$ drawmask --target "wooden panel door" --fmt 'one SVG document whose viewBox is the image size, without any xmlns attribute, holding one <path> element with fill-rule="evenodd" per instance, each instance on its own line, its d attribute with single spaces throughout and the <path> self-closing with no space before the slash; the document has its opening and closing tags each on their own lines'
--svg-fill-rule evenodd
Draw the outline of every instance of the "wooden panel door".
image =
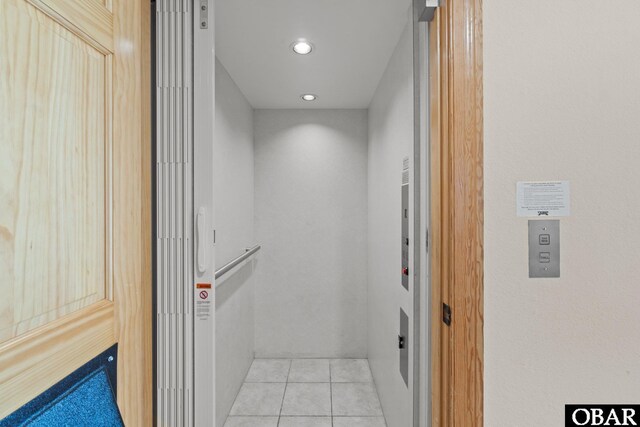
<svg viewBox="0 0 640 427">
<path fill-rule="evenodd" d="M 150 217 L 149 14 L 145 3 L 125 0 L 1 0 L 0 5 L 0 419 L 7 415 L 113 344 L 119 342 L 119 370 L 118 401 L 127 425 L 151 425 L 151 338 Z"/>
</svg>

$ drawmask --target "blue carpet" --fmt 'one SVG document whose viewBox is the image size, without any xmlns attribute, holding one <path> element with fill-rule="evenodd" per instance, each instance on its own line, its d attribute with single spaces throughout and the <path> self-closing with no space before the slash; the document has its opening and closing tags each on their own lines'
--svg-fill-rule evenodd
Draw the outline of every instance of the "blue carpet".
<svg viewBox="0 0 640 427">
<path fill-rule="evenodd" d="M 112 347 L 104 352 L 22 407 L 12 414 L 0 421 L 0 427 L 13 427 L 22 426 L 45 427 L 71 426 L 124 427 L 115 399 L 116 391 L 117 344 Z"/>
</svg>

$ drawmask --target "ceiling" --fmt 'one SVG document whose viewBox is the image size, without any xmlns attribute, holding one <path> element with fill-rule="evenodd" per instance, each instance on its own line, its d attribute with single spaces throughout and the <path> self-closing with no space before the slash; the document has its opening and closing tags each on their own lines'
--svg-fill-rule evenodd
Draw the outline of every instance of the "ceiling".
<svg viewBox="0 0 640 427">
<path fill-rule="evenodd" d="M 216 0 L 216 55 L 254 108 L 368 108 L 391 55 L 408 20 L 410 0 Z M 300 38 L 305 38 L 315 46 L 310 55 L 293 54 L 291 43 Z M 318 100 L 311 102 L 301 101 L 300 96 L 305 93 L 318 94 Z"/>
</svg>

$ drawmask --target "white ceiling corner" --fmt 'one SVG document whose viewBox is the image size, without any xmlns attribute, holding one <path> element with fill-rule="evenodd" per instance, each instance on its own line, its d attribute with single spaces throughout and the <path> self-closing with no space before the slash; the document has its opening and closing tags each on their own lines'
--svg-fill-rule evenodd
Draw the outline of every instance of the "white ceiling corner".
<svg viewBox="0 0 640 427">
<path fill-rule="evenodd" d="M 391 55 L 408 20 L 410 0 L 216 0 L 216 55 L 254 108 L 368 108 Z M 307 38 L 315 47 L 311 54 L 302 56 L 292 53 L 291 43 L 298 38 Z M 304 102 L 299 97 L 304 93 L 318 94 L 318 101 Z"/>
</svg>

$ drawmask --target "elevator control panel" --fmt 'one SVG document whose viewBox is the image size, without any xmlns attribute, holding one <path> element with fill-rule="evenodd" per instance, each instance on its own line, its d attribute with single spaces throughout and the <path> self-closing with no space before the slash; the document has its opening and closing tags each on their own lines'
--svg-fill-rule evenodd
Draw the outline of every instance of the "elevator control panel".
<svg viewBox="0 0 640 427">
<path fill-rule="evenodd" d="M 530 220 L 528 225 L 529 235 L 529 278 L 556 278 L 560 277 L 560 263 L 559 220 Z"/>
<path fill-rule="evenodd" d="M 401 273 L 401 284 L 407 291 L 409 288 L 409 210 L 409 159 L 405 158 L 403 162 L 402 184 L 401 191 Z"/>
</svg>

